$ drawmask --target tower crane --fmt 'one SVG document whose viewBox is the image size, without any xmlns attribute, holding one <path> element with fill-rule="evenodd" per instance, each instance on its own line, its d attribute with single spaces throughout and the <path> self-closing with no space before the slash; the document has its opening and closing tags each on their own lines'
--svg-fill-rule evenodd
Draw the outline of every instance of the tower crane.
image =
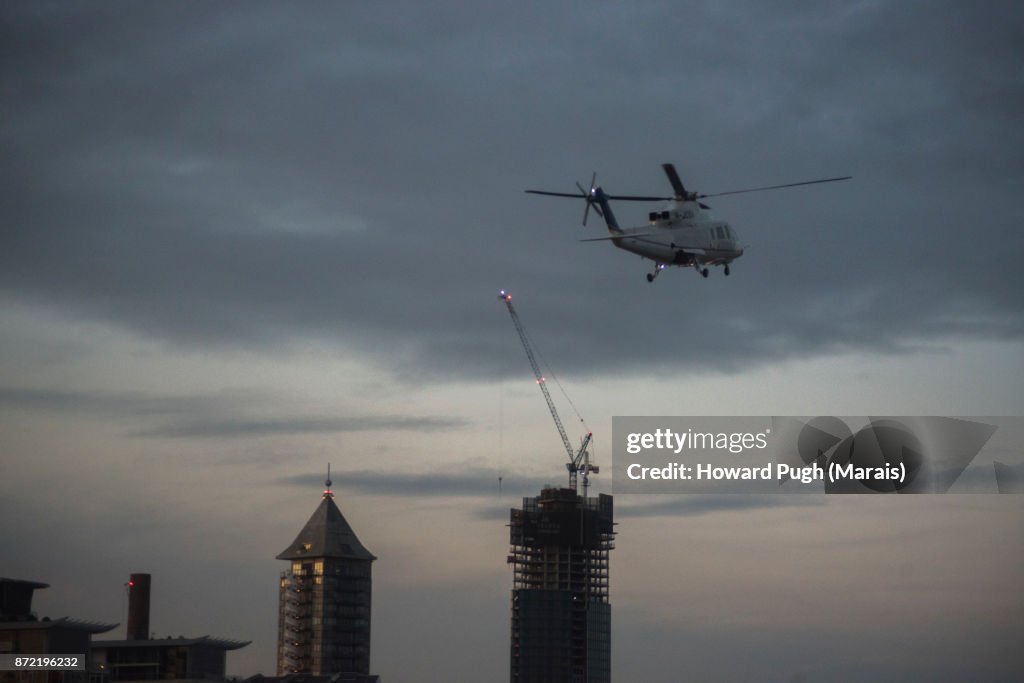
<svg viewBox="0 0 1024 683">
<path fill-rule="evenodd" d="M 599 467 L 590 463 L 588 447 L 592 437 L 592 431 L 586 434 L 578 451 L 574 451 L 547 387 L 545 378 L 535 357 L 524 328 L 512 303 L 512 295 L 501 289 L 499 297 L 507 307 L 526 354 L 560 436 L 569 459 L 566 464 L 569 474 L 569 488 L 576 492 L 578 475 L 582 475 L 583 495 L 585 499 L 589 483 L 589 474 L 599 472 Z"/>
</svg>

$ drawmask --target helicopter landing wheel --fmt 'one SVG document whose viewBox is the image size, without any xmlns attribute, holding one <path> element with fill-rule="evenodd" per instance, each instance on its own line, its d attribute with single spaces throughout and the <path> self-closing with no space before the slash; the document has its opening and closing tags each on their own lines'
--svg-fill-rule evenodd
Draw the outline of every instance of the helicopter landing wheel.
<svg viewBox="0 0 1024 683">
<path fill-rule="evenodd" d="M 647 281 L 650 283 L 654 281 L 654 275 L 650 273 L 649 272 L 646 276 Z"/>
<path fill-rule="evenodd" d="M 724 274 L 725 276 L 729 276 L 730 274 L 730 269 L 728 265 L 724 267 Z"/>
<path fill-rule="evenodd" d="M 705 268 L 700 271 L 702 276 L 705 278 L 707 278 L 709 274 L 709 272 L 707 268 Z"/>
</svg>

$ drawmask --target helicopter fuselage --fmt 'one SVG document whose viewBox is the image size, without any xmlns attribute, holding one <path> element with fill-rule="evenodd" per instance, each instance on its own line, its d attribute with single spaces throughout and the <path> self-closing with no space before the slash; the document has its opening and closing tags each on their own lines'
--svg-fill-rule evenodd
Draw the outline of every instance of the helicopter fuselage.
<svg viewBox="0 0 1024 683">
<path fill-rule="evenodd" d="M 715 219 L 710 212 L 699 207 L 698 202 L 675 202 L 664 210 L 650 213 L 648 226 L 617 230 L 609 225 L 609 238 L 616 247 L 634 253 L 663 265 L 695 266 L 714 265 L 726 265 L 742 255 L 744 251 L 735 233 L 728 222 Z"/>
<path fill-rule="evenodd" d="M 599 206 L 610 236 L 587 241 L 610 240 L 616 247 L 655 261 L 655 269 L 646 276 L 650 283 L 666 266 L 691 266 L 704 277 L 708 276 L 708 266 L 724 266 L 724 275 L 730 275 L 729 263 L 743 255 L 743 248 L 728 222 L 715 219 L 710 212 L 697 201 L 673 200 L 662 211 L 650 212 L 648 226 L 622 229 L 614 216 L 607 197 L 600 188 L 595 188 L 590 196 Z"/>
</svg>

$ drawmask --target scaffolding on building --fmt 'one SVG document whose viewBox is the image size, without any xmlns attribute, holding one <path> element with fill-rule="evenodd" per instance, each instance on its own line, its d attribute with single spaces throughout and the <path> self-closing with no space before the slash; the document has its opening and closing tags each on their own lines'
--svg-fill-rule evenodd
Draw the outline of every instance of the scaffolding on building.
<svg viewBox="0 0 1024 683">
<path fill-rule="evenodd" d="M 285 670 L 290 672 L 309 671 L 313 665 L 308 656 L 311 650 L 312 585 L 311 577 L 306 571 L 285 571 L 281 574 L 280 615 L 281 632 L 279 636 L 279 661 L 283 662 Z"/>
<path fill-rule="evenodd" d="M 609 552 L 615 547 L 612 496 L 603 494 L 593 498 L 582 498 L 574 490 L 547 488 L 538 497 L 524 498 L 522 509 L 511 509 L 509 562 L 513 567 L 511 668 L 511 680 L 516 683 L 543 680 L 594 682 L 610 680 Z"/>
</svg>

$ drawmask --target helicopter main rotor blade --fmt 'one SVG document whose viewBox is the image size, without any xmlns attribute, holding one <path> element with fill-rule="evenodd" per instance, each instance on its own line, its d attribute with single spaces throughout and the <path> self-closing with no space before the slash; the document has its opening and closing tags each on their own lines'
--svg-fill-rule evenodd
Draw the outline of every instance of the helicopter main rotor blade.
<svg viewBox="0 0 1024 683">
<path fill-rule="evenodd" d="M 606 198 L 610 200 L 629 201 L 666 201 L 674 199 L 676 197 L 667 196 L 634 196 L 612 195 L 605 195 Z"/>
<path fill-rule="evenodd" d="M 673 164 L 671 163 L 664 163 L 662 166 L 676 194 L 676 196 L 682 198 L 687 196 L 687 193 L 683 184 Z"/>
<path fill-rule="evenodd" d="M 799 182 L 772 186 L 753 188 L 715 193 L 705 194 L 698 194 L 697 198 L 715 197 L 743 193 L 778 189 L 799 186 L 839 181 L 851 179 L 852 175 L 851 176 L 838 177 Z"/>
<path fill-rule="evenodd" d="M 526 193 L 529 193 L 542 195 L 573 198 L 578 199 L 582 196 L 578 193 L 565 193 L 545 191 L 533 190 L 525 190 Z"/>
<path fill-rule="evenodd" d="M 674 197 L 668 196 L 633 196 L 611 195 L 605 195 L 605 199 L 624 201 L 666 201 L 674 199 Z M 561 197 L 565 197 L 578 199 L 582 197 L 580 193 L 566 193 L 535 190 L 526 190 L 523 192 L 534 194 Z"/>
</svg>

